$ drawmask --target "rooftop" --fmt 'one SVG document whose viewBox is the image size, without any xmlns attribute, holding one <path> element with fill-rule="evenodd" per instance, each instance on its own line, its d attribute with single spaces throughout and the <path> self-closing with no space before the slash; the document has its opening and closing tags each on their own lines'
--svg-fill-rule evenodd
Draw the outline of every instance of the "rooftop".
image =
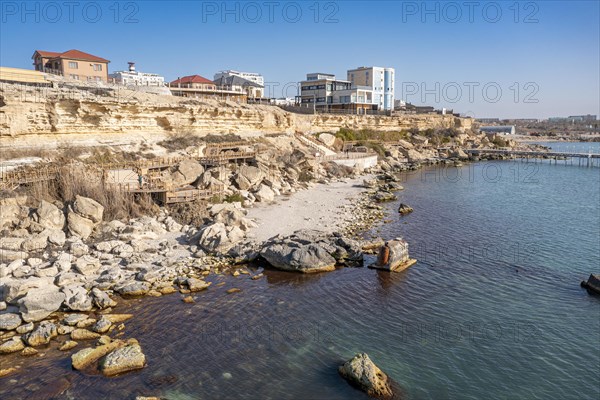
<svg viewBox="0 0 600 400">
<path fill-rule="evenodd" d="M 54 58 L 73 59 L 78 60 L 91 61 L 105 63 L 109 63 L 110 61 L 106 59 L 87 53 L 74 49 L 72 49 L 61 53 L 57 52 L 46 51 L 40 50 L 36 50 L 31 58 L 34 58 L 36 53 L 43 57 L 48 58 Z"/>
</svg>

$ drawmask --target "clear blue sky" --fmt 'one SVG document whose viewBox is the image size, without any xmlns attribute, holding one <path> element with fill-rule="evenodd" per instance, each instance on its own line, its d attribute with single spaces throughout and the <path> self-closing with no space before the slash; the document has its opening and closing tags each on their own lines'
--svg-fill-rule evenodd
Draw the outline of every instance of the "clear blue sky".
<svg viewBox="0 0 600 400">
<path fill-rule="evenodd" d="M 467 1 L 447 2 L 274 1 L 236 2 L 79 1 L 70 6 L 61 1 L 41 2 L 1 1 L 0 65 L 32 69 L 31 56 L 35 50 L 62 51 L 77 49 L 110 59 L 109 71 L 126 69 L 128 61 L 135 61 L 139 71 L 160 73 L 170 80 L 189 74 L 199 74 L 211 79 L 219 69 L 237 69 L 262 73 L 270 86 L 279 85 L 271 94 L 280 97 L 283 86 L 304 79 L 306 72 L 331 72 L 344 79 L 347 69 L 365 65 L 394 67 L 396 71 L 396 98 L 448 108 L 477 117 L 531 117 L 540 118 L 578 114 L 600 114 L 600 20 L 599 1 L 474 2 L 472 7 Z M 295 96 L 295 89 L 289 89 L 287 96 Z"/>
</svg>

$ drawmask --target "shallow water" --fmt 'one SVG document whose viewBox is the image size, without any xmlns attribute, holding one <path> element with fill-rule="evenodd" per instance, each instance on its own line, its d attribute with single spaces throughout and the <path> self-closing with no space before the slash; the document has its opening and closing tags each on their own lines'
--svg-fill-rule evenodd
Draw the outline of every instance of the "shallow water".
<svg viewBox="0 0 600 400">
<path fill-rule="evenodd" d="M 391 274 L 366 268 L 346 269 L 310 276 L 266 270 L 264 279 L 253 281 L 246 276 L 214 278 L 210 289 L 196 295 L 196 304 L 183 304 L 180 294 L 122 302 L 116 310 L 135 313 L 135 318 L 126 323 L 126 336 L 139 339 L 149 362 L 144 370 L 109 379 L 72 371 L 66 355 L 52 348 L 23 373 L 0 380 L 1 399 L 39 398 L 63 391 L 61 398 L 93 399 L 108 398 L 133 398 L 137 395 L 162 396 L 171 399 L 366 399 L 365 395 L 349 386 L 337 373 L 338 364 L 363 350 L 402 387 L 408 399 L 600 399 L 600 297 L 591 296 L 578 284 L 592 272 L 600 272 L 600 169 L 508 161 L 423 170 L 406 175 L 399 201 L 388 204 L 390 222 L 372 233 L 388 238 L 405 236 L 418 263 L 403 273 Z M 400 200 L 414 207 L 414 212 L 400 219 L 395 211 Z M 241 293 L 225 294 L 226 288 L 241 287 Z M 3 357 L 0 363 L 16 362 L 20 357 Z"/>
</svg>

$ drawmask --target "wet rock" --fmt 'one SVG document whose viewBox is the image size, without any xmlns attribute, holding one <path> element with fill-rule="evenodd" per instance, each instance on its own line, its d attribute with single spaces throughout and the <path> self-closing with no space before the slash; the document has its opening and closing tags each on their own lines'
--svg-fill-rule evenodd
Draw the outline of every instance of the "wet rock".
<svg viewBox="0 0 600 400">
<path fill-rule="evenodd" d="M 227 290 L 226 289 L 226 293 L 231 294 L 239 292 L 241 292 L 241 289 L 237 288 L 231 288 Z"/>
<path fill-rule="evenodd" d="M 90 331 L 86 329 L 76 329 L 71 332 L 71 339 L 76 341 L 77 340 L 89 340 L 96 339 L 100 337 L 100 334 L 93 332 Z"/>
<path fill-rule="evenodd" d="M 8 367 L 10 368 L 6 368 L 0 369 L 0 378 L 7 376 L 17 371 L 17 369 L 13 367 Z"/>
<path fill-rule="evenodd" d="M 371 397 L 378 399 L 391 399 L 393 396 L 390 380 L 385 373 L 378 368 L 371 360 L 368 355 L 364 353 L 360 353 L 346 363 L 339 367 L 339 373 L 352 384 L 366 393 Z"/>
<path fill-rule="evenodd" d="M 373 200 L 379 203 L 393 201 L 397 199 L 396 194 L 395 196 L 392 192 L 384 191 L 379 191 L 373 195 Z"/>
<path fill-rule="evenodd" d="M 53 312 L 58 310 L 65 299 L 65 295 L 54 285 L 50 285 L 42 288 L 36 288 L 28 291 L 26 295 L 18 301 L 19 307 L 22 317 L 25 322 L 39 321 L 45 318 Z"/>
<path fill-rule="evenodd" d="M 102 316 L 112 322 L 110 323 L 117 324 L 126 321 L 132 318 L 134 314 L 106 314 Z"/>
<path fill-rule="evenodd" d="M 586 283 L 586 281 L 581 282 L 581 286 L 586 288 L 592 292 L 599 294 L 600 294 L 600 275 L 591 274 Z"/>
<path fill-rule="evenodd" d="M 11 330 L 15 329 L 21 325 L 22 320 L 19 314 L 13 313 L 6 313 L 4 314 L 0 314 L 0 330 Z"/>
<path fill-rule="evenodd" d="M 182 301 L 186 303 L 193 303 L 195 302 L 192 296 L 187 296 L 183 298 Z"/>
<path fill-rule="evenodd" d="M 76 196 L 76 199 L 73 205 L 73 209 L 76 213 L 85 218 L 90 220 L 94 223 L 98 223 L 102 221 L 104 208 L 101 204 L 92 199 L 80 196 Z"/>
<path fill-rule="evenodd" d="M 21 355 L 26 356 L 32 356 L 38 354 L 38 350 L 37 350 L 32 347 L 26 347 L 22 350 Z"/>
<path fill-rule="evenodd" d="M 78 344 L 78 343 L 74 341 L 70 340 L 63 342 L 61 346 L 59 348 L 60 351 L 67 351 L 72 349 L 79 345 Z"/>
<path fill-rule="evenodd" d="M 402 203 L 401 203 L 399 207 L 398 211 L 400 214 L 401 215 L 405 215 L 409 213 L 413 212 L 413 208 L 406 204 Z"/>
<path fill-rule="evenodd" d="M 0 345 L 0 354 L 4 354 L 13 353 L 19 351 L 20 351 L 25 348 L 25 345 L 20 337 L 16 336 L 15 336 Z"/>
<path fill-rule="evenodd" d="M 25 341 L 29 346 L 34 347 L 49 343 L 51 339 L 52 339 L 58 336 L 57 326 L 53 323 L 49 321 L 43 321 L 34 330 L 25 336 Z"/>
<path fill-rule="evenodd" d="M 385 243 L 385 245 L 381 247 L 376 262 L 369 267 L 379 269 L 396 272 L 399 272 L 413 265 L 417 261 L 413 259 L 410 259 L 408 251 L 408 243 L 400 238 L 396 238 Z"/>
<path fill-rule="evenodd" d="M 86 368 L 90 366 L 110 352 L 115 350 L 125 345 L 124 341 L 116 340 L 105 345 L 102 345 L 95 348 L 86 348 L 79 351 L 75 353 L 71 356 L 72 366 L 75 370 L 81 370 Z"/>
<path fill-rule="evenodd" d="M 335 269 L 336 260 L 324 249 L 320 246 L 311 243 L 307 244 L 303 244 L 295 242 L 287 242 L 277 243 L 268 244 L 261 252 L 261 256 L 274 267 L 279 269 L 307 273 L 313 272 L 330 271 Z"/>
<path fill-rule="evenodd" d="M 211 283 L 195 278 L 189 278 L 186 280 L 186 284 L 190 291 L 194 292 L 203 290 L 209 287 Z"/>
<path fill-rule="evenodd" d="M 141 348 L 139 344 L 130 344 L 124 347 L 119 348 L 106 355 L 104 358 L 100 360 L 100 369 L 103 374 L 107 376 L 113 376 L 122 373 L 143 368 L 146 360 Z"/>
<path fill-rule="evenodd" d="M 91 327 L 92 331 L 98 333 L 104 333 L 108 332 L 112 324 L 107 318 L 103 316 Z"/>
</svg>

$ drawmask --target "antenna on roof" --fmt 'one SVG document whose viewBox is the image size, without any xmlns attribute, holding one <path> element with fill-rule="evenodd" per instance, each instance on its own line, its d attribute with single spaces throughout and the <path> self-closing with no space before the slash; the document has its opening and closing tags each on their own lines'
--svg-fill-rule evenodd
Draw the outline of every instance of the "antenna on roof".
<svg viewBox="0 0 600 400">
<path fill-rule="evenodd" d="M 131 72 L 134 72 L 135 70 L 135 62 L 128 62 L 129 68 L 127 69 Z"/>
</svg>

